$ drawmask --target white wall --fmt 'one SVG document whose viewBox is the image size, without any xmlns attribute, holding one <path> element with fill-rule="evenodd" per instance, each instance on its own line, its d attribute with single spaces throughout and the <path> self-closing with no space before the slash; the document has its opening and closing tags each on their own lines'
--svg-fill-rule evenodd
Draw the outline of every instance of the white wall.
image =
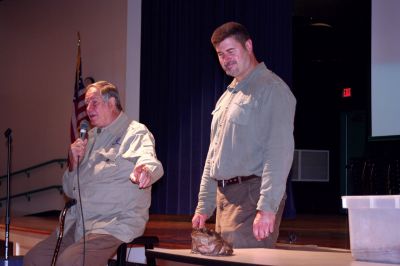
<svg viewBox="0 0 400 266">
<path fill-rule="evenodd" d="M 12 128 L 13 134 L 12 172 L 50 159 L 66 157 L 69 143 L 69 130 L 77 50 L 77 32 L 80 31 L 83 66 L 83 77 L 92 76 L 97 80 L 107 80 L 118 86 L 124 103 L 126 82 L 129 81 L 129 96 L 128 103 L 129 115 L 138 118 L 138 102 L 139 80 L 127 79 L 127 63 L 138 78 L 140 63 L 140 16 L 140 0 L 2 0 L 0 4 L 0 126 L 0 175 L 6 174 L 7 141 L 3 134 L 7 128 Z M 134 21 L 136 25 L 130 25 L 130 44 L 129 53 L 134 55 L 131 60 L 127 56 L 127 35 L 128 1 L 130 6 L 130 21 Z M 129 60 L 137 62 L 135 67 Z M 137 100 L 132 106 L 129 102 Z"/>
<path fill-rule="evenodd" d="M 141 0 L 128 0 L 127 35 L 127 45 L 126 84 L 126 102 L 125 111 L 132 119 L 139 120 L 140 89 L 140 58 L 141 38 Z"/>
<path fill-rule="evenodd" d="M 5 158 L 7 150 L 3 133 L 8 128 L 13 129 L 13 171 L 56 157 L 65 157 L 69 141 L 69 126 L 72 103 L 72 98 L 77 47 L 77 30 L 81 35 L 83 68 L 83 77 L 92 76 L 97 80 L 109 80 L 120 88 L 123 100 L 125 102 L 126 71 L 127 59 L 127 0 L 64 0 L 60 1 L 48 0 L 2 0 L 0 4 L 0 80 L 0 111 L 1 117 L 0 174 L 4 174 L 6 170 Z M 129 17 L 139 25 L 130 26 L 130 43 L 134 43 L 141 37 L 132 35 L 132 31 L 140 34 L 140 19 L 133 17 L 140 15 L 140 1 L 129 0 L 132 12 L 137 12 Z M 138 103 L 129 107 L 131 116 L 138 116 Z M 135 62 L 140 52 L 131 47 L 129 53 L 136 53 Z M 131 81 L 129 85 L 138 91 L 138 85 Z M 135 95 L 131 95 L 132 101 L 136 100 Z M 130 67 L 137 70 L 137 66 Z"/>
</svg>

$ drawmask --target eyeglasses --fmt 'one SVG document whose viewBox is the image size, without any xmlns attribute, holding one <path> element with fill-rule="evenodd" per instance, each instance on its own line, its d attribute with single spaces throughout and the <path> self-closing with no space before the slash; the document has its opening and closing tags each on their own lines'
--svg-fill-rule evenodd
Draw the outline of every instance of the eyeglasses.
<svg viewBox="0 0 400 266">
<path fill-rule="evenodd" d="M 101 102 L 104 102 L 103 98 L 99 97 L 93 97 L 95 98 L 85 99 L 85 103 L 86 107 L 88 107 L 90 103 L 93 108 L 97 107 Z"/>
</svg>

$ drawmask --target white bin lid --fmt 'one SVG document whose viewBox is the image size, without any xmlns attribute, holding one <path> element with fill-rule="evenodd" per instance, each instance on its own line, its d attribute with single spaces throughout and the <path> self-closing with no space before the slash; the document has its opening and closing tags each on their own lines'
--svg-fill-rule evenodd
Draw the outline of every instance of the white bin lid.
<svg viewBox="0 0 400 266">
<path fill-rule="evenodd" d="M 370 196 L 342 196 L 342 204 L 343 208 L 353 209 L 366 208 L 387 208 L 394 209 L 392 208 L 400 209 L 400 195 L 372 195 Z"/>
</svg>

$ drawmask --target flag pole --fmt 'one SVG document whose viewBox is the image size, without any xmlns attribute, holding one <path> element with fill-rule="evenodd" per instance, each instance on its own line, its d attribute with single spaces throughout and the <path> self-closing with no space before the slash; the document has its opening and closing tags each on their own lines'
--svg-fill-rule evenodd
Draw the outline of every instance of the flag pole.
<svg viewBox="0 0 400 266">
<path fill-rule="evenodd" d="M 78 53 L 76 63 L 76 74 L 75 81 L 78 81 L 81 74 L 81 42 L 80 32 L 78 30 L 77 35 L 78 39 L 77 43 Z M 75 86 L 78 86 L 76 83 Z"/>
<path fill-rule="evenodd" d="M 71 144 L 75 141 L 78 136 L 78 128 L 82 120 L 87 120 L 86 109 L 84 103 L 84 84 L 82 76 L 82 70 L 81 47 L 81 38 L 79 30 L 77 33 L 77 56 L 76 61 L 75 78 L 73 104 L 73 112 L 71 118 Z"/>
</svg>

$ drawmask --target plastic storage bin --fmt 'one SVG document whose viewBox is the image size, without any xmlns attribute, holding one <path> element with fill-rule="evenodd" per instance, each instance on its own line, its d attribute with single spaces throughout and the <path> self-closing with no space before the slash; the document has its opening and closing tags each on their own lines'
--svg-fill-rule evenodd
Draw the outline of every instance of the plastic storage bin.
<svg viewBox="0 0 400 266">
<path fill-rule="evenodd" d="M 392 263 L 400 263 L 400 195 L 391 195 L 389 196 L 343 196 L 342 199 L 343 208 L 348 208 L 348 214 L 350 234 L 350 240 L 351 252 L 354 259 L 358 260 L 379 262 Z"/>
</svg>

